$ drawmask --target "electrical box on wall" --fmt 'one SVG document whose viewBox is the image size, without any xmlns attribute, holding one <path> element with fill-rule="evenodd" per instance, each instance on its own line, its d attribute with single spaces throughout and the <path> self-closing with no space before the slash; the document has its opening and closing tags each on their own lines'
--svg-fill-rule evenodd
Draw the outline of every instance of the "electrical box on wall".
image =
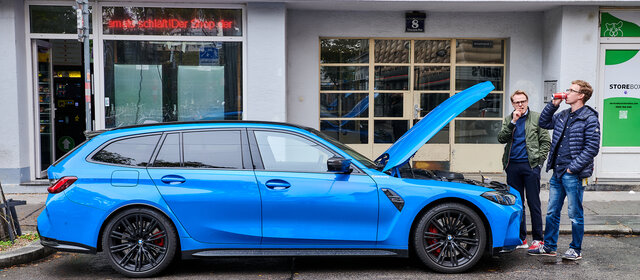
<svg viewBox="0 0 640 280">
<path fill-rule="evenodd" d="M 543 102 L 546 103 L 550 102 L 552 100 L 553 96 L 554 93 L 557 92 L 557 80 L 546 80 L 544 81 L 543 98 Z"/>
</svg>

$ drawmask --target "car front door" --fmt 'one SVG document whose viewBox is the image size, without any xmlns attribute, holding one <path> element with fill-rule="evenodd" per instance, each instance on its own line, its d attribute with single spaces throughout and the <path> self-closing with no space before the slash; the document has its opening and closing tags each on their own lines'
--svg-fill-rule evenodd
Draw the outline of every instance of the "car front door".
<svg viewBox="0 0 640 280">
<path fill-rule="evenodd" d="M 226 129 L 220 130 L 190 131 L 169 133 L 164 136 L 161 147 L 158 151 L 152 167 L 148 168 L 149 173 L 164 199 L 191 237 L 199 242 L 225 244 L 259 244 L 261 239 L 260 197 L 250 159 L 247 137 L 245 129 Z"/>
<path fill-rule="evenodd" d="M 339 174 L 327 171 L 327 159 L 337 154 L 309 137 L 291 132 L 272 130 L 253 130 L 249 135 L 259 189 L 262 199 L 262 213 L 263 245 L 319 245 L 347 246 L 373 244 L 376 240 L 378 212 L 378 199 L 376 183 L 367 175 L 357 171 L 351 174 Z"/>
</svg>

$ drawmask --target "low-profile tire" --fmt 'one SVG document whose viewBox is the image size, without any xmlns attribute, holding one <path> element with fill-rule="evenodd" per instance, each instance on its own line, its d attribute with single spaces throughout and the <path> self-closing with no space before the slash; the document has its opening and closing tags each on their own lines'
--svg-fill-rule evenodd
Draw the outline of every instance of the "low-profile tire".
<svg viewBox="0 0 640 280">
<path fill-rule="evenodd" d="M 477 213 L 468 207 L 457 203 L 445 203 L 430 209 L 422 215 L 413 233 L 413 244 L 416 254 L 423 263 L 434 271 L 445 273 L 458 273 L 463 272 L 474 266 L 483 256 L 487 241 L 485 226 Z"/>
<path fill-rule="evenodd" d="M 122 212 L 110 219 L 102 234 L 102 247 L 107 256 L 112 267 L 121 274 L 130 277 L 149 277 L 159 273 L 169 266 L 175 256 L 177 245 L 177 233 L 170 220 L 163 215 L 153 210 L 144 208 L 132 208 Z"/>
</svg>

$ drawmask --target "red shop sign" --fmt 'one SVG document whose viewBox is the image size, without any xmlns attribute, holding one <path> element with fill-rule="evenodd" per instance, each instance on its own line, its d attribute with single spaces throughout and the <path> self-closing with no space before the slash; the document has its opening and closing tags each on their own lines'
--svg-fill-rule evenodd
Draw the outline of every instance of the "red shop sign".
<svg viewBox="0 0 640 280">
<path fill-rule="evenodd" d="M 212 30 L 218 28 L 227 29 L 233 27 L 233 21 L 228 21 L 222 20 L 218 21 L 193 19 L 189 21 L 177 19 L 149 19 L 141 21 L 127 20 L 109 20 L 108 25 L 108 29 L 128 29 L 132 28 L 145 29 L 170 29 L 181 28 L 204 29 Z"/>
</svg>

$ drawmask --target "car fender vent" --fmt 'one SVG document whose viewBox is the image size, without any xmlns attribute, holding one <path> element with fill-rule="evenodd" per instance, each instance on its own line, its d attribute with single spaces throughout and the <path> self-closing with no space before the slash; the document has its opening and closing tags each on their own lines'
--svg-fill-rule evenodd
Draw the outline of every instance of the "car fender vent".
<svg viewBox="0 0 640 280">
<path fill-rule="evenodd" d="M 386 188 L 381 189 L 383 192 L 398 210 L 399 211 L 401 211 L 405 203 L 404 199 L 400 196 L 394 191 L 390 189 Z"/>
</svg>

